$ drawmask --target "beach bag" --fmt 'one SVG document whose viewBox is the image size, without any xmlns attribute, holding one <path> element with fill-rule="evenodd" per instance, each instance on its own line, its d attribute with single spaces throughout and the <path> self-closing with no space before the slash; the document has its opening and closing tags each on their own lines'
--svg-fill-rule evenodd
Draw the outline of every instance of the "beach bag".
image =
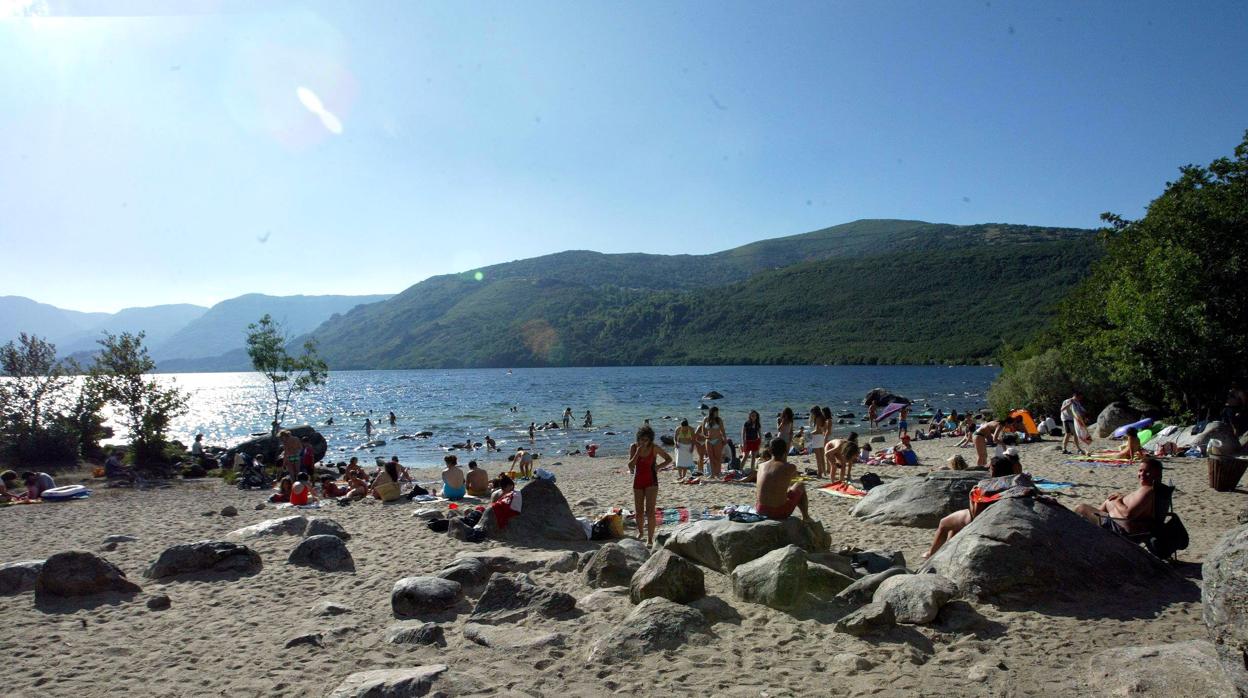
<svg viewBox="0 0 1248 698">
<path fill-rule="evenodd" d="M 419 496 L 425 496 L 429 494 L 429 491 L 418 484 L 415 484 L 410 492 L 406 495 L 409 501 Z"/>
<path fill-rule="evenodd" d="M 882 484 L 882 480 L 879 475 L 872 472 L 869 472 L 862 475 L 860 479 L 862 489 L 868 491 Z"/>
<path fill-rule="evenodd" d="M 482 516 L 482 512 L 475 509 L 469 511 L 462 516 L 462 520 L 470 527 L 476 526 Z"/>
<path fill-rule="evenodd" d="M 1190 541 L 1188 532 L 1178 515 L 1170 511 L 1160 527 L 1145 543 L 1149 551 L 1159 558 L 1164 560 L 1170 558 L 1178 551 L 1187 549 Z"/>
<path fill-rule="evenodd" d="M 730 521 L 742 523 L 757 523 L 767 520 L 765 517 L 756 513 L 740 511 L 732 511 L 728 516 Z"/>
</svg>

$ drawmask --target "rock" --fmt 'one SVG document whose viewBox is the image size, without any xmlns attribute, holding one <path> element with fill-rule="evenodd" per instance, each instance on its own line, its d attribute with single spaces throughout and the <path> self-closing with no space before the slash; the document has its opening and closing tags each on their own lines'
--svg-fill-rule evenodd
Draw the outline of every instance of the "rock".
<svg viewBox="0 0 1248 698">
<path fill-rule="evenodd" d="M 837 594 L 836 599 L 851 604 L 864 604 L 872 599 L 876 590 L 883 581 L 895 575 L 908 574 L 908 569 L 898 566 L 876 573 L 865 576 L 857 580 Z"/>
<path fill-rule="evenodd" d="M 1248 525 L 1242 525 L 1229 531 L 1218 540 L 1207 555 L 1202 570 L 1203 584 L 1202 597 L 1204 622 L 1227 676 L 1235 685 L 1241 696 L 1248 696 Z"/>
<path fill-rule="evenodd" d="M 414 512 L 413 511 L 413 516 L 427 521 L 432 520 L 439 520 L 445 518 L 445 514 L 441 510 L 427 509 L 420 509 Z"/>
<path fill-rule="evenodd" d="M 1096 421 L 1097 431 L 1097 436 L 1101 438 L 1110 438 L 1113 431 L 1122 426 L 1139 421 L 1142 417 L 1141 413 L 1124 402 L 1119 401 L 1111 403 L 1104 408 L 1098 416 Z"/>
<path fill-rule="evenodd" d="M 609 542 L 603 545 L 590 557 L 585 569 L 586 582 L 592 588 L 601 588 L 619 586 L 627 586 L 646 558 L 637 554 L 635 548 L 623 546 L 618 542 Z"/>
<path fill-rule="evenodd" d="M 886 443 L 886 438 L 882 435 L 878 435 L 870 438 L 870 443 Z"/>
<path fill-rule="evenodd" d="M 224 517 L 234 517 L 238 515 L 238 511 L 237 508 L 231 505 L 227 505 L 220 510 L 220 515 Z"/>
<path fill-rule="evenodd" d="M 703 400 L 718 400 L 723 398 L 723 395 L 717 391 L 711 390 L 702 397 Z"/>
<path fill-rule="evenodd" d="M 477 559 L 484 563 L 494 572 L 529 572 L 541 569 L 557 572 L 568 572 L 576 569 L 577 556 L 574 552 L 555 550 L 534 550 L 503 547 L 480 551 L 465 551 L 456 555 L 456 560 Z"/>
<path fill-rule="evenodd" d="M 350 675 L 330 694 L 328 698 L 410 698 L 429 694 L 433 687 L 448 670 L 447 664 L 421 666 L 408 669 L 386 669 L 358 672 Z"/>
<path fill-rule="evenodd" d="M 333 601 L 323 601 L 313 606 L 313 611 L 314 615 L 321 616 L 334 616 L 346 614 L 355 612 L 351 608 Z"/>
<path fill-rule="evenodd" d="M 244 575 L 255 574 L 262 569 L 262 561 L 260 555 L 245 545 L 224 541 L 205 540 L 192 543 L 172 546 L 164 550 L 157 559 L 144 571 L 144 576 L 150 579 L 161 579 L 184 574 L 199 573 L 229 574 Z"/>
<path fill-rule="evenodd" d="M 873 597 L 874 601 L 888 603 L 894 610 L 896 623 L 908 624 L 926 624 L 934 621 L 943 605 L 957 595 L 957 585 L 943 576 L 932 574 L 907 574 L 892 576 L 884 580 L 877 589 Z"/>
<path fill-rule="evenodd" d="M 1089 695 L 1114 696 L 1155 696 L 1159 698 L 1175 696 L 1234 696 L 1237 688 L 1220 669 L 1217 652 L 1212 644 L 1202 640 L 1190 640 L 1173 644 L 1113 648 L 1095 653 L 1089 659 L 1087 676 L 1090 689 Z"/>
<path fill-rule="evenodd" d="M 307 527 L 307 518 L 301 515 L 294 515 L 268 520 L 230 532 L 225 536 L 228 540 L 243 541 L 266 537 L 282 535 L 291 535 L 302 536 Z"/>
<path fill-rule="evenodd" d="M 1146 587 L 1155 585 L 1157 579 L 1174 576 L 1163 563 L 1123 538 L 1088 522 L 1063 507 L 1026 498 L 1013 498 L 995 502 L 940 549 L 920 571 L 933 570 L 954 582 L 962 592 L 982 601 L 1015 594 L 1033 598 L 1071 598 L 1083 594 L 1124 593 L 1120 587 Z"/>
<path fill-rule="evenodd" d="M 523 628 L 500 627 L 469 622 L 465 625 L 463 631 L 465 639 L 486 647 L 511 650 L 543 647 L 562 646 L 566 639 L 561 633 L 539 633 Z"/>
<path fill-rule="evenodd" d="M 738 566 L 730 573 L 734 594 L 739 599 L 783 610 L 796 606 L 804 591 L 807 569 L 807 555 L 800 547 L 790 545 Z"/>
<path fill-rule="evenodd" d="M 6 563 L 0 566 L 0 596 L 13 595 L 33 590 L 40 572 L 44 564 L 44 560 L 28 560 Z"/>
<path fill-rule="evenodd" d="M 594 497 L 590 497 L 579 500 L 576 504 L 577 507 L 587 508 L 598 507 L 598 502 Z"/>
<path fill-rule="evenodd" d="M 571 611 L 575 608 L 576 600 L 569 594 L 537 585 L 524 573 L 498 573 L 491 577 L 470 616 L 471 620 L 478 623 L 498 623 L 515 621 L 534 613 L 543 617 L 552 618 Z"/>
<path fill-rule="evenodd" d="M 474 587 L 485 583 L 493 573 L 491 569 L 482 559 L 474 557 L 456 559 L 451 565 L 436 573 L 435 576 L 457 582 L 466 587 Z"/>
<path fill-rule="evenodd" d="M 305 537 L 309 537 L 321 535 L 329 535 L 337 537 L 344 541 L 350 540 L 351 536 L 336 520 L 326 517 L 313 517 L 308 520 L 306 528 L 303 534 Z"/>
<path fill-rule="evenodd" d="M 857 636 L 867 635 L 880 630 L 886 629 L 895 625 L 895 617 L 893 609 L 887 602 L 879 601 L 874 601 L 855 610 L 838 620 L 834 626 L 834 630 Z"/>
<path fill-rule="evenodd" d="M 596 611 L 612 609 L 620 605 L 623 599 L 627 599 L 629 595 L 629 588 L 621 586 L 596 590 L 577 600 L 577 608 L 588 611 Z"/>
<path fill-rule="evenodd" d="M 116 534 L 106 536 L 103 540 L 103 544 L 111 544 L 130 542 L 134 542 L 138 539 L 132 535 Z"/>
<path fill-rule="evenodd" d="M 706 632 L 707 624 L 705 617 L 697 610 L 662 598 L 650 598 L 637 605 L 626 619 L 593 644 L 587 658 L 591 664 L 620 662 L 661 650 L 675 650 L 689 641 L 691 635 Z"/>
<path fill-rule="evenodd" d="M 838 653 L 831 658 L 830 663 L 838 673 L 842 673 L 848 675 L 852 675 L 860 671 L 867 671 L 874 667 L 874 663 L 856 654 L 848 653 Z"/>
<path fill-rule="evenodd" d="M 1242 524 L 1244 523 L 1248 523 L 1248 509 L 1244 509 L 1246 510 L 1240 512 L 1237 516 L 1237 522 Z"/>
<path fill-rule="evenodd" d="M 287 564 L 305 566 L 326 572 L 353 572 L 355 568 L 353 559 L 344 541 L 339 537 L 332 535 L 316 535 L 306 538 L 298 544 L 288 557 Z"/>
<path fill-rule="evenodd" d="M 264 502 L 260 502 L 255 505 L 254 510 L 258 511 L 262 511 L 266 509 L 266 506 Z"/>
<path fill-rule="evenodd" d="M 818 598 L 826 600 L 835 596 L 855 582 L 856 578 L 844 574 L 832 568 L 819 564 L 808 559 L 806 568 L 805 583 L 806 590 L 813 594 Z"/>
<path fill-rule="evenodd" d="M 128 580 L 121 570 L 106 560 L 86 551 L 67 551 L 54 554 L 45 560 L 36 578 L 35 587 L 36 599 L 43 597 L 76 597 L 108 592 L 131 594 L 142 590 L 137 584 Z"/>
<path fill-rule="evenodd" d="M 168 595 L 160 594 L 152 597 L 147 600 L 146 605 L 149 610 L 165 610 L 171 607 L 171 600 Z"/>
<path fill-rule="evenodd" d="M 1208 442 L 1213 439 L 1218 439 L 1229 452 L 1224 451 L 1222 455 L 1233 455 L 1239 449 L 1239 441 L 1230 424 L 1219 421 L 1212 421 L 1207 424 L 1204 430 L 1194 435 L 1190 433 L 1190 429 L 1179 430 L 1178 434 L 1174 435 L 1177 446 L 1184 450 L 1196 447 L 1203 449 L 1207 448 Z M 1153 446 L 1151 441 L 1149 445 L 1151 450 Z"/>
<path fill-rule="evenodd" d="M 385 642 L 392 644 L 403 644 L 434 645 L 442 647 L 446 646 L 444 630 L 441 626 L 430 622 L 417 625 L 394 625 L 387 629 L 385 636 Z"/>
<path fill-rule="evenodd" d="M 509 521 L 505 529 L 497 528 L 492 509 L 487 509 L 479 525 L 491 538 L 529 544 L 538 541 L 569 541 L 584 542 L 586 538 L 584 529 L 572 512 L 566 499 L 555 484 L 547 480 L 539 478 L 530 482 L 520 490 L 523 498 L 523 511 Z"/>
<path fill-rule="evenodd" d="M 889 525 L 928 528 L 935 528 L 944 516 L 968 507 L 970 491 L 985 474 L 977 473 L 969 475 L 958 471 L 934 471 L 926 475 L 900 478 L 875 487 L 851 509 L 850 515 L 868 522 Z"/>
<path fill-rule="evenodd" d="M 842 575 L 855 579 L 861 576 L 859 569 L 854 566 L 852 555 L 834 552 L 822 552 L 818 553 L 808 553 L 808 560 L 812 563 L 827 567 Z"/>
<path fill-rule="evenodd" d="M 872 405 L 879 407 L 885 407 L 890 404 L 895 402 L 907 404 L 913 403 L 909 398 L 894 394 L 883 388 L 875 388 L 867 393 L 864 399 L 863 406 L 868 407 Z"/>
<path fill-rule="evenodd" d="M 667 550 L 661 550 L 639 567 L 629 582 L 630 600 L 636 605 L 649 598 L 660 597 L 679 603 L 689 603 L 705 595 L 705 583 L 703 571 L 696 565 Z"/>
<path fill-rule="evenodd" d="M 774 550 L 793 544 L 807 552 L 824 552 L 830 547 L 830 539 L 819 522 L 805 522 L 797 518 L 791 517 L 783 521 L 766 521 L 752 524 L 738 523 L 726 520 L 706 520 L 680 525 L 664 543 L 664 548 L 685 558 L 720 572 L 729 573 L 738 565 L 758 558 Z"/>
<path fill-rule="evenodd" d="M 864 575 L 877 573 L 895 567 L 905 567 L 905 560 L 904 555 L 901 551 L 881 550 L 855 550 L 849 554 L 853 567 Z"/>
<path fill-rule="evenodd" d="M 232 463 L 236 453 L 241 452 L 251 456 L 262 455 L 265 463 L 277 463 L 282 448 L 279 439 L 273 436 L 261 436 L 241 443 L 226 452 L 226 463 Z M 323 460 L 327 450 L 327 443 L 323 436 L 310 425 L 298 425 L 300 426 L 282 427 L 290 430 L 293 435 L 299 438 L 307 437 L 313 448 L 316 462 Z"/>
<path fill-rule="evenodd" d="M 283 646 L 287 649 L 303 645 L 308 645 L 316 647 L 323 647 L 323 637 L 322 633 L 307 633 L 290 638 Z"/>
<path fill-rule="evenodd" d="M 462 586 L 454 581 L 428 576 L 405 577 L 394 584 L 391 595 L 392 610 L 395 615 L 401 617 L 414 617 L 442 612 L 453 608 L 459 601 L 462 595 Z"/>
<path fill-rule="evenodd" d="M 105 544 L 101 546 L 100 550 L 104 552 L 111 552 L 117 550 L 118 544 L 114 542 L 105 543 Z"/>
</svg>

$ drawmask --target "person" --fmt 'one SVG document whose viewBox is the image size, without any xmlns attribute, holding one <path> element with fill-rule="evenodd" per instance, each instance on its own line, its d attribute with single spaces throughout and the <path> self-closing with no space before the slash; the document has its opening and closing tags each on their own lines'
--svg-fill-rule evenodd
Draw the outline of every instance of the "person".
<svg viewBox="0 0 1248 698">
<path fill-rule="evenodd" d="M 334 424 L 334 419 L 331 415 L 325 422 L 326 426 L 333 426 Z"/>
<path fill-rule="evenodd" d="M 566 430 L 570 429 L 571 422 L 573 414 L 570 406 L 566 407 L 562 417 L 562 421 L 563 427 Z"/>
<path fill-rule="evenodd" d="M 958 429 L 959 425 L 959 418 L 956 411 L 952 411 L 949 415 L 948 414 L 943 422 L 942 431 L 950 432 L 951 435 L 958 435 L 955 433 Z"/>
<path fill-rule="evenodd" d="M 281 477 L 277 484 L 277 491 L 267 500 L 271 503 L 284 503 L 289 502 L 293 486 L 293 479 L 288 475 Z"/>
<path fill-rule="evenodd" d="M 632 477 L 635 507 L 635 517 L 638 529 L 638 540 L 645 536 L 649 546 L 653 546 L 655 530 L 655 510 L 658 487 L 658 469 L 666 466 L 672 462 L 671 457 L 661 448 L 654 443 L 654 432 L 650 426 L 642 426 L 636 433 L 635 442 L 630 449 L 630 457 L 628 463 L 629 472 Z M 662 457 L 662 463 L 656 462 Z"/>
<path fill-rule="evenodd" d="M 398 480 L 400 483 L 405 482 L 412 482 L 412 477 L 409 472 L 408 469 L 401 465 L 398 456 L 392 456 L 391 461 L 395 466 L 399 474 Z"/>
<path fill-rule="evenodd" d="M 300 472 L 297 476 L 291 488 L 289 495 L 289 503 L 295 506 L 302 506 L 319 501 L 310 484 L 310 478 L 307 472 Z"/>
<path fill-rule="evenodd" d="M 794 481 L 799 475 L 797 467 L 787 461 L 788 442 L 781 438 L 774 438 L 770 444 L 771 458 L 759 465 L 756 480 L 756 500 L 755 509 L 758 514 L 773 520 L 786 520 L 795 509 L 799 509 L 803 520 L 810 520 L 806 490 L 803 483 Z"/>
<path fill-rule="evenodd" d="M 396 426 L 397 420 L 395 413 L 393 411 L 389 411 L 388 416 L 388 420 L 391 427 Z"/>
<path fill-rule="evenodd" d="M 687 419 L 682 419 L 680 425 L 675 431 L 674 438 L 676 456 L 675 460 L 678 479 L 683 481 L 688 477 L 693 466 L 695 434 L 694 429 L 690 427 Z"/>
<path fill-rule="evenodd" d="M 1057 423 L 1050 414 L 1045 414 L 1037 426 L 1037 430 L 1041 436 L 1051 436 L 1059 428 Z"/>
<path fill-rule="evenodd" d="M 0 476 L 0 502 L 5 502 L 20 501 L 26 498 L 26 494 L 17 491 L 18 474 L 12 470 L 6 470 Z"/>
<path fill-rule="evenodd" d="M 309 437 L 302 437 L 300 440 L 302 445 L 300 452 L 300 470 L 308 475 L 310 480 L 315 474 L 315 464 L 316 460 L 315 451 L 310 442 Z"/>
<path fill-rule="evenodd" d="M 468 464 L 468 471 L 465 478 L 467 490 L 467 494 L 477 497 L 488 497 L 491 492 L 490 480 L 487 472 L 483 469 L 479 467 L 476 460 L 471 460 Z"/>
<path fill-rule="evenodd" d="M 872 454 L 870 444 L 862 444 L 858 456 L 858 462 L 865 464 L 869 462 L 872 458 Z M 830 475 L 831 473 L 831 466 L 829 466 Z"/>
<path fill-rule="evenodd" d="M 531 422 L 528 428 L 529 440 L 531 445 L 535 443 L 535 422 Z"/>
<path fill-rule="evenodd" d="M 800 426 L 797 431 L 790 446 L 790 455 L 806 455 L 806 437 L 805 426 Z"/>
<path fill-rule="evenodd" d="M 122 464 L 119 451 L 113 449 L 110 453 L 104 464 L 105 478 L 111 481 L 126 481 L 132 483 L 136 481 L 137 477 L 133 469 L 127 467 Z"/>
<path fill-rule="evenodd" d="M 281 461 L 293 482 L 299 471 L 302 458 L 303 442 L 288 430 L 283 430 L 278 433 L 278 438 L 282 448 Z"/>
<path fill-rule="evenodd" d="M 522 447 L 518 447 L 516 453 L 513 458 L 513 464 L 521 479 L 532 479 L 532 456 Z"/>
<path fill-rule="evenodd" d="M 593 420 L 591 412 L 587 409 L 585 413 L 584 418 L 583 427 L 588 428 L 593 426 Z"/>
<path fill-rule="evenodd" d="M 373 430 L 373 425 L 370 418 L 366 417 L 364 427 L 367 438 L 371 439 L 372 434 Z"/>
<path fill-rule="evenodd" d="M 791 407 L 786 406 L 782 412 L 777 417 L 777 437 L 784 440 L 786 446 L 785 451 L 786 455 L 793 441 L 793 424 L 795 415 Z"/>
<path fill-rule="evenodd" d="M 197 433 L 191 447 L 191 453 L 192 463 L 196 465 L 202 466 L 204 457 L 203 444 L 203 433 Z"/>
<path fill-rule="evenodd" d="M 900 437 L 907 434 L 908 428 L 908 419 L 910 407 L 907 403 L 900 411 L 898 423 L 898 436 Z"/>
<path fill-rule="evenodd" d="M 465 476 L 463 471 L 458 465 L 456 456 L 451 454 L 444 457 L 445 467 L 441 474 L 443 484 L 440 493 L 442 497 L 451 500 L 461 500 L 467 493 L 465 483 Z"/>
<path fill-rule="evenodd" d="M 1081 392 L 1075 391 L 1070 398 L 1066 399 L 1061 405 L 1060 412 L 1063 427 L 1062 454 L 1069 454 L 1067 443 L 1073 443 L 1079 455 L 1086 455 L 1080 442 L 1077 432 L 1076 421 L 1082 422 L 1085 418 L 1086 411 L 1082 404 L 1083 396 Z"/>
<path fill-rule="evenodd" d="M 467 451 L 470 452 L 474 450 L 474 444 L 472 440 L 471 436 L 467 435 L 466 436 L 463 448 Z"/>
<path fill-rule="evenodd" d="M 974 418 L 969 412 L 959 427 L 963 437 L 956 447 L 963 447 L 973 445 L 974 439 L 974 433 L 977 428 Z"/>
<path fill-rule="evenodd" d="M 332 475 L 323 475 L 320 479 L 322 494 L 326 499 L 334 499 L 345 496 L 350 494 L 350 488 L 338 486 Z"/>
<path fill-rule="evenodd" d="M 235 453 L 232 465 L 234 470 L 239 471 L 246 467 L 248 460 L 247 454 L 240 450 Z"/>
<path fill-rule="evenodd" d="M 968 508 L 955 512 L 944 517 L 940 521 L 933 542 L 927 552 L 922 555 L 922 559 L 927 559 L 936 553 L 944 544 L 972 521 L 973 515 L 969 506 L 970 502 L 968 496 Z M 990 478 L 1003 477 L 1015 474 L 1016 463 L 1008 457 L 994 456 L 990 464 L 989 473 Z"/>
<path fill-rule="evenodd" d="M 27 471 L 22 473 L 22 479 L 27 488 L 27 498 L 32 500 L 40 498 L 43 492 L 50 489 L 54 489 L 57 486 L 54 479 L 48 473 L 40 472 Z"/>
<path fill-rule="evenodd" d="M 1162 481 L 1162 462 L 1153 457 L 1146 457 L 1140 463 L 1137 470 L 1138 488 L 1129 494 L 1113 493 L 1096 509 L 1086 504 L 1078 504 L 1074 511 L 1089 521 L 1110 531 L 1122 534 L 1130 534 L 1147 532 L 1154 518 L 1155 486 Z"/>
<path fill-rule="evenodd" d="M 968 465 L 964 458 L 960 455 L 955 454 L 947 459 L 945 466 L 940 469 L 960 471 L 967 469 Z"/>
<path fill-rule="evenodd" d="M 977 455 L 977 467 L 981 468 L 988 465 L 987 447 L 988 439 L 992 440 L 994 444 L 1001 439 L 1002 435 L 1014 424 L 1015 418 L 1010 417 L 1005 419 L 994 420 L 987 422 L 974 431 L 973 441 Z"/>
<path fill-rule="evenodd" d="M 878 413 L 876 404 L 872 403 L 868 409 L 868 418 L 871 429 L 874 430 L 877 426 L 877 417 Z"/>
<path fill-rule="evenodd" d="M 835 439 L 825 444 L 825 460 L 827 464 L 828 476 L 835 481 L 849 482 L 852 475 L 852 466 L 859 451 L 858 436 L 857 432 L 851 432 L 846 439 Z M 870 457 L 869 446 L 864 449 L 869 460 Z"/>
<path fill-rule="evenodd" d="M 711 476 L 715 478 L 720 477 L 722 470 L 724 442 L 726 438 L 726 432 L 723 421 L 719 416 L 719 409 L 716 405 L 709 409 L 707 416 L 702 423 L 707 455 L 709 462 L 708 467 Z"/>
<path fill-rule="evenodd" d="M 401 476 L 400 467 L 396 459 L 384 463 L 369 486 L 369 490 L 376 498 L 386 502 L 390 502 L 398 500 L 402 494 L 399 482 Z"/>
<path fill-rule="evenodd" d="M 359 463 L 358 458 L 353 456 L 350 459 L 343 474 L 345 479 L 358 478 L 367 480 L 368 476 L 366 472 Z"/>
<path fill-rule="evenodd" d="M 500 530 L 505 529 L 510 520 L 521 513 L 523 504 L 522 492 L 515 489 L 515 483 L 511 478 L 504 474 L 494 480 L 492 484 L 494 489 L 490 496 L 491 503 L 490 507 L 495 523 Z M 477 527 L 482 529 L 484 516 L 482 522 L 478 523 Z"/>
<path fill-rule="evenodd" d="M 495 440 L 491 436 L 487 434 L 484 438 L 484 442 L 486 447 L 487 453 L 492 451 L 496 452 L 500 451 Z"/>
<path fill-rule="evenodd" d="M 1145 455 L 1138 436 L 1138 429 L 1135 427 L 1129 427 L 1126 432 L 1126 440 L 1123 446 L 1117 451 L 1109 451 L 1098 454 L 1099 456 L 1116 460 L 1127 460 L 1133 462 L 1138 459 L 1143 459 Z"/>
</svg>

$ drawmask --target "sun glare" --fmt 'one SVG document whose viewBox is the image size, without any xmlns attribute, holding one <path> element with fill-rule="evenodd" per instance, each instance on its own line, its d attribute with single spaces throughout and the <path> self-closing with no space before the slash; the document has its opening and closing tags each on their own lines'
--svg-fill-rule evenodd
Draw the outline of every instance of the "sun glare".
<svg viewBox="0 0 1248 698">
<path fill-rule="evenodd" d="M 320 97 L 309 88 L 301 86 L 296 88 L 296 95 L 300 103 L 310 112 L 317 116 L 327 131 L 339 136 L 343 131 L 342 123 L 333 113 L 326 109 Z"/>
</svg>

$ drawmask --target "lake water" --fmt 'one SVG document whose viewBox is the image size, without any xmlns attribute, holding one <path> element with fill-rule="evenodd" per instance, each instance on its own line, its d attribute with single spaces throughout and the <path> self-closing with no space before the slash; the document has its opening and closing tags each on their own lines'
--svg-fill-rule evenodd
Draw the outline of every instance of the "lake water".
<svg viewBox="0 0 1248 698">
<path fill-rule="evenodd" d="M 439 465 L 446 446 L 470 437 L 479 442 L 489 433 L 504 451 L 504 455 L 475 452 L 472 457 L 495 462 L 528 440 L 528 423 L 560 422 L 564 407 L 573 408 L 573 429 L 538 431 L 536 447 L 549 458 L 596 442 L 605 456 L 626 453 L 634 431 L 648 417 L 657 434 L 670 434 L 684 417 L 696 426 L 702 402 L 719 405 L 731 439 L 737 440 L 748 410 L 759 410 L 765 430 L 774 430 L 775 414 L 790 405 L 802 420 L 813 404 L 830 406 L 834 414 L 851 411 L 863 415 L 862 398 L 872 388 L 883 387 L 923 405 L 961 411 L 984 407 L 986 390 L 1000 369 L 980 366 L 721 366 L 713 367 L 630 367 L 515 369 L 512 373 L 495 369 L 376 371 L 333 371 L 326 385 L 296 397 L 284 420 L 287 425 L 311 423 L 328 439 L 332 460 L 398 456 L 405 464 L 419 466 Z M 191 394 L 190 413 L 175 422 L 171 435 L 189 444 L 195 432 L 204 432 L 206 444 L 232 445 L 267 427 L 271 420 L 271 390 L 263 377 L 256 373 L 166 374 Z M 364 420 L 371 416 L 374 426 L 373 438 L 387 441 L 383 447 L 365 448 Z M 593 411 L 594 428 L 580 428 L 586 409 Z M 719 401 L 704 401 L 700 398 L 713 389 L 724 395 Z M 835 432 L 866 431 L 858 425 L 836 425 Z M 429 439 L 398 439 L 422 431 L 433 431 Z M 397 426 L 388 425 L 387 412 L 396 413 Z"/>
</svg>

